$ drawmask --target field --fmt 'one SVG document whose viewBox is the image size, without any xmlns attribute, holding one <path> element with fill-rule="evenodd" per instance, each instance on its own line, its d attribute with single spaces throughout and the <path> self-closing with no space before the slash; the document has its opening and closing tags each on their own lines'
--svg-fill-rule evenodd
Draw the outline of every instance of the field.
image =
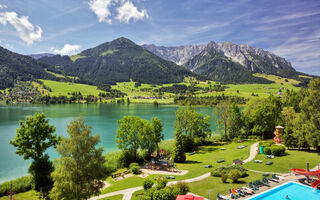
<svg viewBox="0 0 320 200">
<path fill-rule="evenodd" d="M 287 89 L 292 90 L 300 90 L 295 85 L 299 83 L 297 80 L 283 78 L 274 75 L 258 74 L 254 74 L 255 76 L 262 77 L 275 82 L 271 84 L 227 84 L 225 91 L 217 91 L 207 92 L 207 89 L 209 89 L 220 83 L 213 81 L 205 81 L 205 82 L 187 78 L 182 83 L 174 83 L 158 85 L 152 84 L 146 84 L 142 83 L 141 85 L 137 86 L 135 82 L 122 82 L 111 86 L 112 89 L 115 89 L 127 94 L 125 98 L 129 97 L 132 103 L 153 103 L 156 101 L 161 104 L 172 104 L 176 94 L 165 92 L 159 93 L 154 90 L 164 87 L 168 87 L 176 84 L 190 86 L 192 82 L 196 88 L 202 88 L 195 92 L 194 91 L 194 96 L 202 97 L 209 96 L 215 96 L 223 94 L 227 96 L 238 96 L 248 98 L 252 98 L 253 96 L 266 97 L 272 94 L 272 95 L 281 96 Z M 62 82 L 47 80 L 40 80 L 53 91 L 50 92 L 42 87 L 39 83 L 33 82 L 33 85 L 38 88 L 43 95 L 57 96 L 61 95 L 70 97 L 72 92 L 80 92 L 84 96 L 91 95 L 98 96 L 100 92 L 104 93 L 95 86 L 66 82 Z M 113 99 L 114 100 L 104 100 L 107 102 L 114 102 L 117 100 Z M 63 76 L 59 74 L 53 74 L 59 76 Z M 155 97 L 161 97 L 159 98 L 153 98 Z"/>
<path fill-rule="evenodd" d="M 71 96 L 71 93 L 76 92 L 82 92 L 80 93 L 84 96 L 91 95 L 98 96 L 100 92 L 105 92 L 96 88 L 98 87 L 84 84 L 80 84 L 68 82 L 62 82 L 47 80 L 41 80 L 44 84 L 46 86 L 50 88 L 51 88 L 52 92 L 50 92 L 50 95 L 53 96 L 57 96 L 62 95 L 67 96 Z"/>
</svg>

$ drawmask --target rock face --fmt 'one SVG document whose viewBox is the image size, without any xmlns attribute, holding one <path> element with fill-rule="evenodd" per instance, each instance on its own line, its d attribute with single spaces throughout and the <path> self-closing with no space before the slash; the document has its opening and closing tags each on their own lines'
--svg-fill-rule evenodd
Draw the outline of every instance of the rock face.
<svg viewBox="0 0 320 200">
<path fill-rule="evenodd" d="M 206 45 L 192 45 L 173 47 L 156 46 L 152 44 L 150 45 L 143 45 L 141 46 L 158 56 L 166 60 L 175 62 L 176 64 L 181 65 L 185 63 L 196 55 L 197 55 L 202 51 L 205 49 Z"/>
<path fill-rule="evenodd" d="M 294 67 L 292 69 L 291 63 L 287 61 L 283 58 L 276 55 L 270 52 L 264 50 L 260 48 L 252 47 L 246 44 L 238 45 L 228 42 L 217 43 L 212 41 L 205 45 L 184 46 L 174 47 L 167 47 L 151 45 L 143 45 L 143 47 L 166 60 L 172 61 L 178 64 L 184 64 L 189 70 L 194 71 L 211 58 L 217 57 L 218 54 L 220 58 L 228 59 L 233 62 L 240 65 L 249 71 L 263 73 L 282 75 L 289 75 L 295 73 Z"/>
</svg>

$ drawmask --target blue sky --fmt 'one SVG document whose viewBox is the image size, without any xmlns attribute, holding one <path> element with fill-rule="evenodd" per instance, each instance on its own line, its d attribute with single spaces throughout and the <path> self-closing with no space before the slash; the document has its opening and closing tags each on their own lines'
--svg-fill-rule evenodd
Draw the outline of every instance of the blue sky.
<svg viewBox="0 0 320 200">
<path fill-rule="evenodd" d="M 314 0 L 203 0 L 0 0 L 0 45 L 13 51 L 23 54 L 41 53 L 45 52 L 65 54 L 72 54 L 80 51 L 117 38 L 123 36 L 128 38 L 139 44 L 152 44 L 170 46 L 193 44 L 203 44 L 213 41 L 221 42 L 228 41 L 238 44 L 247 44 L 265 49 L 285 58 L 299 71 L 320 75 L 320 0 Z"/>
</svg>

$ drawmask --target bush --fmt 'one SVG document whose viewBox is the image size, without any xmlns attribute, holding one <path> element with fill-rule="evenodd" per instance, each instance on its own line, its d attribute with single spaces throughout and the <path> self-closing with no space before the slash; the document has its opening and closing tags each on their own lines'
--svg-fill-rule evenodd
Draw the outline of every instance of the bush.
<svg viewBox="0 0 320 200">
<path fill-rule="evenodd" d="M 158 177 L 157 182 L 156 189 L 159 190 L 165 188 L 167 184 L 168 180 L 166 178 L 162 177 Z"/>
<path fill-rule="evenodd" d="M 131 163 L 130 162 L 129 168 L 131 169 L 133 167 L 138 166 L 139 168 L 139 164 L 135 162 Z"/>
<path fill-rule="evenodd" d="M 285 150 L 286 150 L 284 146 L 279 146 L 275 145 L 271 147 L 271 151 L 272 155 L 277 156 L 281 156 L 285 155 Z"/>
<path fill-rule="evenodd" d="M 139 166 L 132 166 L 130 169 L 130 171 L 134 174 L 140 174 L 141 173 L 140 168 Z"/>
<path fill-rule="evenodd" d="M 225 183 L 227 182 L 228 176 L 227 174 L 222 174 L 221 177 L 222 182 Z"/>
<path fill-rule="evenodd" d="M 271 148 L 269 147 L 265 147 L 264 150 L 265 154 L 267 155 L 271 155 Z"/>
<path fill-rule="evenodd" d="M 176 195 L 183 195 L 187 194 L 190 190 L 189 185 L 185 182 L 180 181 L 170 187 L 172 188 L 172 189 Z"/>
<path fill-rule="evenodd" d="M 154 191 L 153 195 L 153 199 L 156 200 L 175 200 L 176 196 L 172 190 L 168 188 L 163 188 L 165 189 L 162 189 Z"/>
<path fill-rule="evenodd" d="M 231 170 L 228 174 L 228 176 L 232 181 L 232 183 L 237 183 L 238 179 L 241 178 L 242 175 L 241 174 L 240 170 L 236 169 Z"/>
<path fill-rule="evenodd" d="M 3 196 L 7 196 L 10 191 L 10 184 L 12 184 L 12 187 L 15 194 L 19 193 L 26 192 L 32 189 L 32 184 L 33 180 L 32 176 L 25 176 L 11 181 L 5 182 L 1 184 L 0 185 L 0 197 Z"/>
<path fill-rule="evenodd" d="M 154 183 L 151 179 L 145 179 L 143 183 L 143 186 L 144 190 L 148 190 L 148 189 L 152 188 L 152 187 Z"/>
<path fill-rule="evenodd" d="M 216 168 L 215 170 L 211 172 L 211 176 L 217 177 L 221 177 L 224 174 L 230 174 L 228 173 L 232 170 L 239 170 L 241 175 L 241 178 L 248 176 L 247 171 L 242 165 L 229 165 L 231 166 L 227 166 Z"/>
</svg>

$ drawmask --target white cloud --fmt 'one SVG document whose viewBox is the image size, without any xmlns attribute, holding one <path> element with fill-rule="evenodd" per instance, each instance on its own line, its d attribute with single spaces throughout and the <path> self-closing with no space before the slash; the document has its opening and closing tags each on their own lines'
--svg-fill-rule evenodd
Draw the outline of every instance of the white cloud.
<svg viewBox="0 0 320 200">
<path fill-rule="evenodd" d="M 128 1 L 125 1 L 121 6 L 117 8 L 117 12 L 118 14 L 116 18 L 117 19 L 121 22 L 129 23 L 131 19 L 135 22 L 144 18 L 148 18 L 149 17 L 146 10 L 144 9 L 143 8 L 140 12 L 137 8 L 132 2 Z"/>
<path fill-rule="evenodd" d="M 111 22 L 113 21 L 109 18 L 111 15 L 111 11 L 110 13 L 109 7 L 111 6 L 112 2 L 112 0 L 90 0 L 88 4 L 89 4 L 89 8 L 97 15 L 99 23 L 104 22 L 105 22 L 109 24 L 113 23 Z"/>
<path fill-rule="evenodd" d="M 4 25 L 8 23 L 12 25 L 16 30 L 17 31 L 20 38 L 29 45 L 33 44 L 34 41 L 38 41 L 41 39 L 42 35 L 42 29 L 38 26 L 34 27 L 29 21 L 28 16 L 17 17 L 19 15 L 15 12 L 0 12 L 0 23 Z"/>
<path fill-rule="evenodd" d="M 7 6 L 3 4 L 0 4 L 0 9 L 4 9 L 8 7 Z"/>
<path fill-rule="evenodd" d="M 55 54 L 66 55 L 71 55 L 75 54 L 79 51 L 80 47 L 79 45 L 75 45 L 65 44 L 63 48 L 59 50 L 60 49 L 56 49 L 52 48 L 51 49 Z"/>
</svg>

